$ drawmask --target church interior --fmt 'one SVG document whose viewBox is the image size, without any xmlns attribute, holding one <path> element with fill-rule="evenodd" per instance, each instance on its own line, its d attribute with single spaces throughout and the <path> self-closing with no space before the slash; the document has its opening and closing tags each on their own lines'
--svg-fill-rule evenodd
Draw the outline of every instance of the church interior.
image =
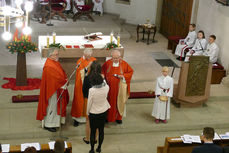
<svg viewBox="0 0 229 153">
<path fill-rule="evenodd" d="M 123 117 L 123 124 L 105 123 L 105 136 L 101 152 L 108 153 L 191 153 L 193 148 L 199 144 L 186 144 L 180 137 L 184 135 L 193 135 L 200 136 L 204 127 L 212 127 L 220 138 L 214 142 L 222 146 L 229 146 L 229 110 L 229 42 L 229 0 L 223 0 L 103 0 L 102 9 L 94 10 L 95 2 L 91 0 L 83 0 L 85 5 L 77 5 L 75 0 L 22 0 L 21 8 L 18 7 L 17 0 L 0 0 L 1 4 L 0 21 L 1 29 L 0 74 L 0 144 L 10 144 L 10 152 L 19 153 L 21 143 L 32 143 L 47 144 L 59 136 L 60 132 L 50 132 L 42 128 L 41 121 L 36 120 L 40 88 L 40 82 L 42 78 L 43 68 L 48 56 L 47 50 L 48 46 L 59 44 L 66 48 L 59 53 L 59 60 L 69 79 L 75 67 L 77 61 L 83 54 L 83 50 L 91 45 L 93 49 L 93 54 L 102 64 L 111 57 L 112 45 L 120 51 L 122 59 L 130 65 L 134 72 L 130 84 L 130 96 L 126 103 L 126 117 Z M 200 30 L 204 31 L 206 41 L 212 35 L 216 36 L 215 42 L 218 46 L 219 50 L 216 62 L 210 63 L 207 56 L 191 56 L 189 62 L 185 62 L 175 54 L 177 45 L 181 42 L 177 38 L 183 39 L 188 35 L 190 24 L 195 24 L 195 30 L 198 35 Z M 75 75 L 69 81 L 68 87 L 69 97 L 69 102 L 66 108 L 66 123 L 61 126 L 61 134 L 69 144 L 65 153 L 85 153 L 89 151 L 90 145 L 84 143 L 83 138 L 85 134 L 85 124 L 81 124 L 77 127 L 73 126 L 73 120 L 71 115 L 72 103 L 74 95 Z M 170 119 L 165 123 L 155 123 L 155 118 L 151 115 L 157 95 L 155 89 L 158 77 L 162 75 L 162 70 L 164 66 L 168 67 L 168 75 L 173 78 L 173 95 L 170 102 Z M 13 49 L 12 40 L 21 36 L 29 40 L 34 47 L 34 51 L 19 52 Z M 4 14 L 4 6 L 20 12 L 14 16 L 10 14 Z M 93 35 L 98 33 L 98 40 L 89 40 L 88 35 Z M 26 88 L 29 79 L 37 79 L 38 81 Z M 30 2 L 33 8 L 30 12 L 26 8 L 25 2 Z M 222 134 L 228 135 L 228 139 L 221 138 Z M 22 27 L 14 26 L 23 21 Z M 82 36 L 82 43 L 78 40 L 78 36 Z M 26 79 L 27 83 L 23 85 L 23 79 Z M 104 44 L 95 43 L 103 41 Z M 50 152 L 49 149 L 43 152 Z"/>
</svg>

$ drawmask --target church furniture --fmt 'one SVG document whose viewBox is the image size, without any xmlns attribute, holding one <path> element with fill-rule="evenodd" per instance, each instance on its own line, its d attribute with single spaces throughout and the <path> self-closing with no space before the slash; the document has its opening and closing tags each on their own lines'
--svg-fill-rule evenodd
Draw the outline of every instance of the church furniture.
<svg viewBox="0 0 229 153">
<path fill-rule="evenodd" d="M 50 0 L 51 2 L 50 1 L 51 9 L 51 18 L 56 15 L 62 17 L 66 22 L 67 20 L 67 19 L 65 15 L 63 13 L 67 5 L 67 4 L 66 0 Z"/>
<path fill-rule="evenodd" d="M 179 36 L 168 36 L 168 45 L 167 49 L 170 50 L 172 50 L 173 55 L 174 54 L 176 49 L 176 47 L 178 44 L 180 39 L 183 39 L 183 37 Z"/>
<path fill-rule="evenodd" d="M 157 153 L 191 153 L 194 147 L 202 145 L 197 143 L 191 144 L 184 144 L 182 140 L 178 138 L 181 138 L 179 137 L 167 137 L 165 138 L 165 142 L 164 146 L 158 146 L 157 149 Z M 216 144 L 222 147 L 229 145 L 229 140 L 214 140 L 214 144 Z"/>
<path fill-rule="evenodd" d="M 185 62 L 182 62 L 178 84 L 174 85 L 174 89 L 173 102 L 177 104 L 181 107 L 191 107 L 202 106 L 208 99 L 210 95 L 211 79 L 212 69 L 212 65 L 209 61 L 209 57 L 203 56 L 192 56 L 190 57 L 190 61 L 189 63 Z"/>
<path fill-rule="evenodd" d="M 150 37 L 151 34 L 153 34 L 153 38 L 152 41 L 153 43 L 156 42 L 155 39 L 156 32 L 157 30 L 156 25 L 150 25 L 150 26 L 142 24 L 138 24 L 137 29 L 137 41 L 135 42 L 139 42 L 139 33 L 142 33 L 143 35 L 142 39 L 144 42 L 145 38 L 145 34 L 147 34 L 147 45 L 149 45 Z M 139 30 L 143 29 L 142 30 L 142 31 Z"/>
<path fill-rule="evenodd" d="M 103 39 L 99 40 L 91 41 L 85 39 L 83 35 L 80 36 L 56 36 L 56 43 L 61 43 L 65 48 L 66 44 L 69 47 L 64 50 L 60 50 L 59 55 L 59 60 L 63 67 L 63 68 L 68 76 L 72 73 L 73 70 L 76 65 L 76 61 L 81 57 L 83 56 L 83 54 L 85 47 L 91 47 L 92 45 L 93 52 L 92 56 L 96 58 L 102 64 L 107 60 L 105 59 L 111 57 L 111 54 L 112 50 L 107 50 L 106 48 L 106 44 L 110 42 L 110 36 L 98 36 Z M 38 45 L 39 49 L 43 58 L 47 58 L 48 48 L 44 48 L 47 44 L 46 40 L 46 36 L 39 36 L 38 41 L 39 41 Z M 125 56 L 124 55 L 124 49 L 121 45 L 119 48 L 115 48 L 121 52 L 121 57 Z M 117 40 L 113 37 L 113 41 L 117 44 Z M 50 43 L 52 43 L 52 40 L 50 40 Z"/>
<path fill-rule="evenodd" d="M 52 151 L 51 149 L 50 151 L 49 144 L 41 144 L 41 150 L 37 152 L 42 153 L 54 153 L 53 149 Z M 10 145 L 10 152 L 8 153 L 23 153 L 21 150 L 21 145 Z M 72 153 L 72 144 L 68 142 L 67 143 L 68 148 L 66 148 L 65 153 Z"/>
<path fill-rule="evenodd" d="M 163 0 L 162 8 L 161 23 L 160 27 L 160 31 L 167 39 L 169 35 L 170 36 L 180 36 L 184 37 L 188 34 L 189 30 L 189 28 L 188 28 L 190 23 L 192 14 L 193 0 Z"/>
<path fill-rule="evenodd" d="M 74 3 L 75 4 L 73 4 L 76 9 L 77 9 L 77 13 L 74 14 L 73 19 L 74 22 L 82 16 L 85 16 L 89 18 L 87 19 L 90 19 L 93 23 L 94 21 L 94 20 L 92 16 L 91 15 L 93 7 L 93 3 L 84 5 L 78 5 Z"/>
<path fill-rule="evenodd" d="M 223 66 L 218 63 L 214 63 L 216 64 L 213 64 L 212 71 L 212 75 L 211 84 L 220 84 L 224 76 L 225 78 L 226 74 L 226 71 Z"/>
</svg>

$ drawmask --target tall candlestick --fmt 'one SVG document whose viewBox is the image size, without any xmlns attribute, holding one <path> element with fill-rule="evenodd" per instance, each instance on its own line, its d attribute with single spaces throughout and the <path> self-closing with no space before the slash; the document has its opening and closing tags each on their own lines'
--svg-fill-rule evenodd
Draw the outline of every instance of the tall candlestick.
<svg viewBox="0 0 229 153">
<path fill-rule="evenodd" d="M 57 43 L 56 42 L 56 33 L 54 32 L 52 33 L 53 37 L 53 44 Z"/>
<path fill-rule="evenodd" d="M 117 40 L 117 45 L 119 48 L 120 44 L 120 35 L 118 33 Z"/>
<path fill-rule="evenodd" d="M 110 43 L 114 42 L 113 41 L 113 32 L 111 32 L 110 37 Z"/>
<path fill-rule="evenodd" d="M 50 37 L 49 39 L 49 33 L 46 38 L 47 38 L 47 48 L 49 48 L 49 41 Z"/>
</svg>

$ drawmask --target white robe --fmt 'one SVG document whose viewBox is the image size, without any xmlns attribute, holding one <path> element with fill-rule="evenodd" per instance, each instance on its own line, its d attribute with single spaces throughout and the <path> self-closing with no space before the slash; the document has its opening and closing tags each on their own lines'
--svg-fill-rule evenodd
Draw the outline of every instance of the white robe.
<svg viewBox="0 0 229 153">
<path fill-rule="evenodd" d="M 67 4 L 67 5 L 65 9 L 67 11 L 69 11 L 71 8 L 71 0 L 66 0 Z"/>
<path fill-rule="evenodd" d="M 57 97 L 57 92 L 55 92 L 49 99 L 49 104 L 47 108 L 47 114 L 44 118 L 44 120 L 42 120 L 42 126 L 44 129 L 44 126 L 48 128 L 52 128 L 59 127 L 60 125 L 60 115 L 57 114 L 57 101 L 59 97 Z M 65 124 L 65 117 L 61 117 L 61 124 Z M 60 88 L 65 89 L 66 89 L 67 84 L 66 84 Z"/>
<path fill-rule="evenodd" d="M 6 5 L 6 4 L 5 0 L 0 0 L 0 6 L 2 7 Z"/>
<path fill-rule="evenodd" d="M 191 57 L 191 52 L 192 50 L 196 52 L 192 55 L 194 56 L 198 56 L 203 54 L 203 52 L 206 48 L 207 43 L 206 39 L 197 39 L 194 46 L 189 51 L 186 55 L 185 62 L 188 62 L 189 60 L 190 55 Z"/>
<path fill-rule="evenodd" d="M 176 48 L 175 55 L 177 55 L 183 57 L 184 57 L 184 52 L 186 48 L 190 48 L 193 47 L 194 43 L 195 45 L 196 36 L 196 32 L 194 31 L 190 31 L 185 39 L 181 39 L 180 42 L 182 41 L 185 43 L 183 44 L 179 43 Z"/>
<path fill-rule="evenodd" d="M 100 2 L 95 2 L 97 1 L 93 0 L 94 5 L 93 10 L 94 11 L 100 12 L 102 16 L 103 12 L 103 5 L 102 7 L 103 3 L 103 0 L 100 0 Z"/>
<path fill-rule="evenodd" d="M 207 48 L 203 53 L 204 56 L 209 56 L 209 61 L 212 63 L 216 63 L 218 58 L 219 50 L 219 49 L 216 43 L 214 41 L 212 44 L 208 44 L 207 47 Z"/>
<path fill-rule="evenodd" d="M 157 119 L 165 120 L 166 119 L 170 119 L 170 97 L 174 96 L 173 95 L 173 78 L 172 78 L 169 76 L 163 77 L 165 76 L 161 76 L 157 78 L 156 88 L 155 90 L 155 94 L 156 96 L 152 113 L 152 116 L 156 118 Z M 161 95 L 168 96 L 168 102 L 166 102 L 160 101 L 159 97 L 157 96 Z M 163 92 L 163 89 L 166 89 L 166 92 Z M 170 90 L 167 90 L 168 89 Z"/>
<path fill-rule="evenodd" d="M 85 0 L 80 0 L 82 1 L 76 0 L 74 0 L 75 4 L 80 5 L 85 5 Z M 74 14 L 78 12 L 78 11 L 75 7 L 74 5 L 73 10 L 73 12 Z"/>
</svg>

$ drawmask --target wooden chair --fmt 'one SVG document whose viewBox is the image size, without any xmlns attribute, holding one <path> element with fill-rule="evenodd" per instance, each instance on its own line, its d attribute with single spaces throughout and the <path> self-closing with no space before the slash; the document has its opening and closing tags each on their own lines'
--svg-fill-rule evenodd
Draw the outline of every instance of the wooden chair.
<svg viewBox="0 0 229 153">
<path fill-rule="evenodd" d="M 85 16 L 89 18 L 87 19 L 90 19 L 93 23 L 94 21 L 94 20 L 92 16 L 91 15 L 93 7 L 93 4 L 87 5 L 77 5 L 74 1 L 74 5 L 78 12 L 74 14 L 73 19 L 74 22 L 82 16 Z"/>
<path fill-rule="evenodd" d="M 51 18 L 56 15 L 60 16 L 61 17 L 67 21 L 67 19 L 65 15 L 63 13 L 67 5 L 67 4 L 66 0 L 51 0 Z"/>
</svg>

